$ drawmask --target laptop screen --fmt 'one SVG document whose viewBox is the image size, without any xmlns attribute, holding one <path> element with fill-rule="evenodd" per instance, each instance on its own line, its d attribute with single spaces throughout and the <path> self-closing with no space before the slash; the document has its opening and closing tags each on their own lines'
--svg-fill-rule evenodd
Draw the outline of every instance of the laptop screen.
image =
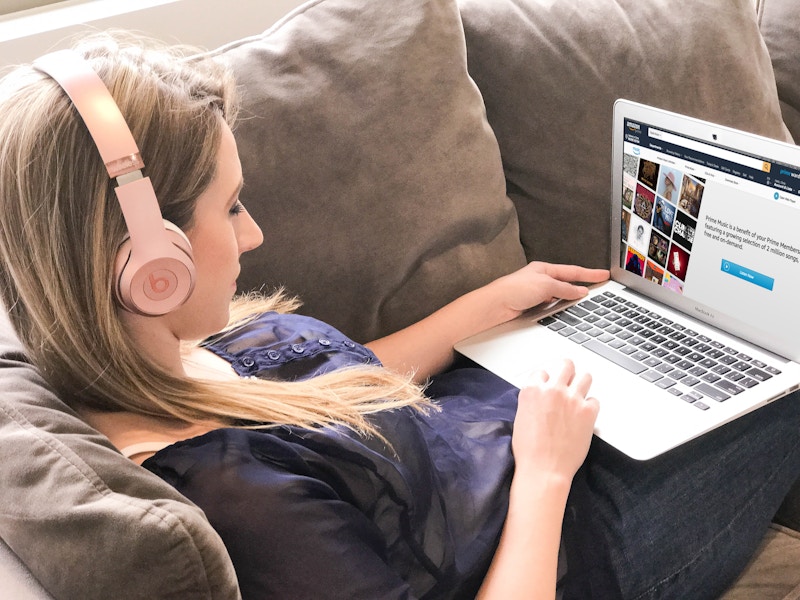
<svg viewBox="0 0 800 600">
<path fill-rule="evenodd" d="M 751 143 L 747 134 L 676 116 L 647 118 L 646 110 L 640 114 L 618 114 L 615 149 L 615 193 L 619 195 L 615 205 L 619 254 L 618 259 L 623 282 L 716 326 L 746 338 L 768 338 L 768 348 L 796 359 L 800 342 L 800 319 L 795 312 L 800 290 L 800 162 L 781 162 L 764 152 L 774 143 L 761 138 L 758 144 Z M 750 340 L 764 346 L 764 339 Z"/>
</svg>

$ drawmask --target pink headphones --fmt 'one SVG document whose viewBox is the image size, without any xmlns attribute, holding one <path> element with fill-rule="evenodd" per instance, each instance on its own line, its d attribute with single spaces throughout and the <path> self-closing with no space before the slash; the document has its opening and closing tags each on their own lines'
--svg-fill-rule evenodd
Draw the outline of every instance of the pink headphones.
<svg viewBox="0 0 800 600">
<path fill-rule="evenodd" d="M 183 232 L 172 223 L 163 219 L 150 178 L 142 175 L 144 164 L 132 135 L 119 109 L 102 80 L 83 57 L 71 50 L 63 50 L 43 56 L 34 62 L 34 66 L 54 79 L 65 91 L 80 114 L 96 145 L 110 177 L 118 182 L 115 191 L 129 232 L 119 248 L 115 263 L 115 294 L 122 307 L 131 312 L 149 316 L 163 315 L 177 308 L 187 300 L 195 285 L 195 271 L 190 243 Z"/>
</svg>

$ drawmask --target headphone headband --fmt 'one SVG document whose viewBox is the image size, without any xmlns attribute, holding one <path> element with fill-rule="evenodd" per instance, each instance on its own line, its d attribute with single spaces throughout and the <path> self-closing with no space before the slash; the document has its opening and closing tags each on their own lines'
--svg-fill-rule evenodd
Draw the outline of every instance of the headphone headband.
<svg viewBox="0 0 800 600">
<path fill-rule="evenodd" d="M 34 62 L 34 66 L 54 79 L 65 91 L 80 114 L 96 145 L 110 177 L 115 178 L 145 168 L 138 147 L 117 105 L 104 83 L 84 58 L 75 51 L 67 49 L 58 51 L 41 57 Z"/>
</svg>

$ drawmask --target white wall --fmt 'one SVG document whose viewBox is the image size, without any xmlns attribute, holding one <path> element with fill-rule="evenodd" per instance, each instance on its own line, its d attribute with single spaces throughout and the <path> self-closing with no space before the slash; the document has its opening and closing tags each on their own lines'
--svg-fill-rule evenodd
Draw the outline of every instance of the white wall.
<svg viewBox="0 0 800 600">
<path fill-rule="evenodd" d="M 51 8 L 33 9 L 0 17 L 0 65 L 16 64 L 30 61 L 43 53 L 68 45 L 70 39 L 84 31 L 111 28 L 131 29 L 172 42 L 179 42 L 211 49 L 224 43 L 261 32 L 305 0 L 68 0 Z"/>
</svg>

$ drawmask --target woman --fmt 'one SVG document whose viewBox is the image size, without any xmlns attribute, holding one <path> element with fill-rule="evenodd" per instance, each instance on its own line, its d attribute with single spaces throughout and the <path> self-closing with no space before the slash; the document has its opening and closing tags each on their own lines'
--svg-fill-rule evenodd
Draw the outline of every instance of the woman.
<svg viewBox="0 0 800 600">
<path fill-rule="evenodd" d="M 119 246 L 129 229 L 114 188 L 127 185 L 129 174 L 111 183 L 92 137 L 59 83 L 39 69 L 21 66 L 0 85 L 1 297 L 33 361 L 62 397 L 127 455 L 167 480 L 203 508 L 229 550 L 245 597 L 442 598 L 553 598 L 559 574 L 565 597 L 697 597 L 718 592 L 742 565 L 798 471 L 797 408 L 786 408 L 781 418 L 769 408 L 723 432 L 643 468 L 596 442 L 583 468 L 599 404 L 588 395 L 591 379 L 565 363 L 520 392 L 479 368 L 453 369 L 453 342 L 519 315 L 523 310 L 553 298 L 578 299 L 587 289 L 569 281 L 601 282 L 607 271 L 536 263 L 466 295 L 413 326 L 363 347 L 314 319 L 286 314 L 295 304 L 280 296 L 242 301 L 230 309 L 241 254 L 261 244 L 262 233 L 238 201 L 243 179 L 231 126 L 235 115 L 230 78 L 212 63 L 188 63 L 163 49 L 151 50 L 101 37 L 77 48 L 111 92 L 139 147 L 164 218 L 181 228 L 190 242 L 195 284 L 186 301 L 163 314 L 143 314 L 118 292 Z M 714 518 L 692 510 L 720 493 L 720 481 L 733 483 Z M 761 470 L 757 477 L 740 471 L 744 455 Z M 714 470 L 693 454 L 707 450 Z M 697 498 L 673 495 L 688 486 Z"/>
</svg>

